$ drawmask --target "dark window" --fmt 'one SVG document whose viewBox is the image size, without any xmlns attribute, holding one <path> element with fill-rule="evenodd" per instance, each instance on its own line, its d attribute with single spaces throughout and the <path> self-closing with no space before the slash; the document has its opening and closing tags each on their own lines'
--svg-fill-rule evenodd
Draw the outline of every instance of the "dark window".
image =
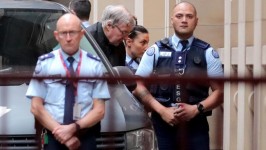
<svg viewBox="0 0 266 150">
<path fill-rule="evenodd" d="M 63 11 L 45 10 L 14 9 L 2 9 L 0 16 L 0 74 L 22 74 L 20 73 L 32 74 L 38 58 L 41 55 L 47 53 L 53 49 L 57 44 L 57 42 L 53 35 L 53 32 L 56 26 L 56 22 L 60 16 L 64 13 Z"/>
</svg>

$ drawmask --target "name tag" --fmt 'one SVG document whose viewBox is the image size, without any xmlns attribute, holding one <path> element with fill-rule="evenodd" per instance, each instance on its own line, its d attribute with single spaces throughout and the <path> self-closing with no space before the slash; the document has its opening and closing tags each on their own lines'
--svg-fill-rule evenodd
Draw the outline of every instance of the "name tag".
<svg viewBox="0 0 266 150">
<path fill-rule="evenodd" d="M 172 56 L 172 52 L 160 52 L 159 56 L 162 57 L 171 57 Z"/>
<path fill-rule="evenodd" d="M 77 120 L 81 119 L 81 104 L 76 103 L 74 104 L 73 113 L 73 120 Z"/>
</svg>

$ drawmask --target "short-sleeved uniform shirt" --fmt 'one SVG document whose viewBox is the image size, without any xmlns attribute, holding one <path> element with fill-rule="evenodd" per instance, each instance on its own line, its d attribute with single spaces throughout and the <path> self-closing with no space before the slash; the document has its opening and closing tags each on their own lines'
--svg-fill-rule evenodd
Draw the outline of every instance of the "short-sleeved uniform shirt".
<svg viewBox="0 0 266 150">
<path fill-rule="evenodd" d="M 63 123 L 64 111 L 65 95 L 65 91 L 66 81 L 61 79 L 52 79 L 36 80 L 32 79 L 30 83 L 27 91 L 26 96 L 31 99 L 33 97 L 41 97 L 44 101 L 44 107 L 58 123 Z M 77 93 L 75 99 L 75 103 L 80 104 L 81 108 L 81 113 L 80 118 L 84 117 L 92 108 L 93 104 L 93 99 L 109 100 L 110 98 L 107 82 L 103 80 L 88 79 L 83 79 L 78 81 L 77 86 Z M 69 56 L 60 49 L 51 52 L 51 53 L 41 56 L 38 61 L 35 69 L 34 76 L 49 77 L 66 77 L 67 72 L 64 66 L 68 67 L 69 65 L 68 61 L 66 60 Z M 102 77 L 103 73 L 102 64 L 99 58 L 95 56 L 89 55 L 85 51 L 80 49 L 77 53 L 73 55 L 75 60 L 73 64 L 74 70 L 76 70 L 76 75 L 83 77 Z"/>
<path fill-rule="evenodd" d="M 147 50 L 144 54 L 142 58 L 138 68 L 135 74 L 139 76 L 146 77 L 147 77 L 152 73 L 154 64 L 154 62 L 156 66 L 160 54 L 158 46 L 155 44 L 148 48 Z M 222 77 L 223 75 L 223 71 L 222 64 L 219 58 L 219 54 L 211 47 L 209 47 L 205 52 L 206 59 L 207 65 L 207 72 L 209 77 Z M 173 48 L 177 51 L 181 51 L 182 47 L 182 43 L 181 45 L 180 40 L 176 35 L 173 35 L 173 36 L 169 38 L 171 40 Z M 189 49 L 194 39 L 194 37 L 193 36 L 188 39 L 189 44 L 187 46 L 186 50 L 190 50 Z M 154 60 L 155 58 L 155 62 Z"/>
</svg>

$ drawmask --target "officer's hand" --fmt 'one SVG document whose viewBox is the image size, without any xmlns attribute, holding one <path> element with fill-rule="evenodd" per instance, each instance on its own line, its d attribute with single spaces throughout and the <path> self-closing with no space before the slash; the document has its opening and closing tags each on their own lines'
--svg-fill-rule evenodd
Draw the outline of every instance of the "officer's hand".
<svg viewBox="0 0 266 150">
<path fill-rule="evenodd" d="M 80 142 L 78 138 L 74 136 L 70 138 L 65 144 L 68 148 L 70 150 L 77 150 L 80 146 Z"/>
<path fill-rule="evenodd" d="M 177 108 L 175 107 L 165 107 L 161 112 L 160 110 L 160 114 L 162 118 L 162 119 L 170 125 L 172 126 L 177 125 L 179 121 L 178 122 L 178 118 L 176 118 L 174 114 L 175 114 Z"/>
<path fill-rule="evenodd" d="M 76 130 L 76 126 L 74 124 L 70 124 L 68 125 L 61 125 L 55 128 L 52 132 L 54 136 L 61 144 L 65 144 L 74 134 Z"/>
<path fill-rule="evenodd" d="M 198 109 L 197 111 L 197 106 L 195 105 L 191 105 L 184 103 L 178 103 L 178 107 L 179 106 L 175 113 L 175 117 L 179 119 L 181 121 L 188 121 L 195 117 L 197 115 Z"/>
</svg>

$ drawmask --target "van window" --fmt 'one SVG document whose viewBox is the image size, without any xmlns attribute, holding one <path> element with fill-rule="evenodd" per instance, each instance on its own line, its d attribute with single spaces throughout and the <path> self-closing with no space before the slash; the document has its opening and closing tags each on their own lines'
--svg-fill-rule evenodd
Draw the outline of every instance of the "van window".
<svg viewBox="0 0 266 150">
<path fill-rule="evenodd" d="M 59 11 L 45 10 L 16 9 L 1 9 L 0 12 L 0 62 L 0 74 L 25 75 L 30 75 L 32 74 L 39 56 L 48 53 L 56 47 L 58 47 L 58 43 L 54 37 L 53 32 L 56 27 L 56 23 L 59 17 L 65 12 L 58 10 Z M 81 42 L 81 48 L 95 55 L 97 55 L 94 49 L 89 42 L 84 36 Z M 22 80 L 18 81 L 11 80 L 9 81 L 0 81 L 2 85 L 15 85 L 22 84 L 29 81 Z"/>
</svg>

